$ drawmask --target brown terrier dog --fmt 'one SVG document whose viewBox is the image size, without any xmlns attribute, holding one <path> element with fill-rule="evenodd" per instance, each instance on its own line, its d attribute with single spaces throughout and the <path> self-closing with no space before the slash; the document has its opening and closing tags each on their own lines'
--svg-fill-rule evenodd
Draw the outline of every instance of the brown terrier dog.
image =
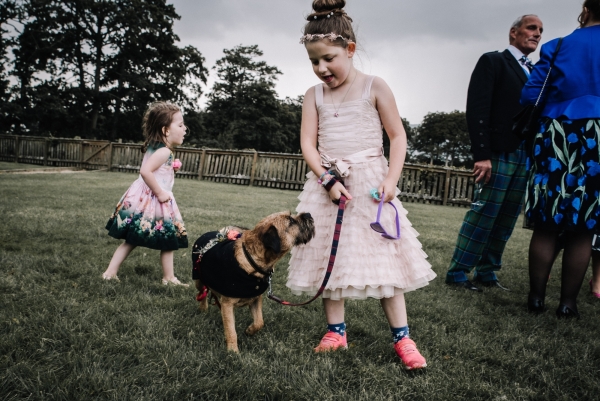
<svg viewBox="0 0 600 401">
<path fill-rule="evenodd" d="M 303 213 L 293 216 L 287 211 L 270 215 L 262 220 L 251 230 L 230 226 L 216 232 L 209 232 L 203 235 L 195 242 L 192 253 L 193 267 L 192 275 L 198 292 L 199 310 L 206 311 L 208 307 L 207 291 L 210 290 L 220 306 L 228 351 L 239 352 L 235 327 L 234 307 L 249 306 L 254 322 L 244 331 L 248 335 L 253 335 L 265 326 L 262 315 L 262 295 L 266 290 L 275 265 L 293 246 L 304 244 L 314 237 L 314 223 L 310 213 Z"/>
</svg>

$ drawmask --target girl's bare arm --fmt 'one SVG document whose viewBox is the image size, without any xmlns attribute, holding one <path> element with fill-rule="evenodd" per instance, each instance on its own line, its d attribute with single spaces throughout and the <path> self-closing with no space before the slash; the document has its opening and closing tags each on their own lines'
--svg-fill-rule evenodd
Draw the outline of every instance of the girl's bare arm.
<svg viewBox="0 0 600 401">
<path fill-rule="evenodd" d="M 171 195 L 160 187 L 153 173 L 156 170 L 167 161 L 171 152 L 167 147 L 156 150 L 149 158 L 140 169 L 140 173 L 144 181 L 156 196 L 161 204 L 170 200 Z"/>
</svg>

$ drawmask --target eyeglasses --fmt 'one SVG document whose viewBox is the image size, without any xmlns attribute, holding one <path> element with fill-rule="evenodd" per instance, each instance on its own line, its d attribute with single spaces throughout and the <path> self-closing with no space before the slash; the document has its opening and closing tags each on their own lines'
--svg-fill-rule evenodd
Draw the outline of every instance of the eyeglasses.
<svg viewBox="0 0 600 401">
<path fill-rule="evenodd" d="M 383 227 L 380 222 L 380 218 L 382 210 L 384 203 L 385 194 L 382 192 L 381 199 L 378 209 L 376 221 L 371 223 L 370 222 L 370 227 L 375 231 L 381 234 L 383 238 L 395 240 L 400 239 L 400 230 L 399 215 L 398 211 L 396 207 L 393 203 L 389 202 L 389 204 L 394 208 L 395 212 L 396 232 L 396 236 L 390 235 Z"/>
</svg>

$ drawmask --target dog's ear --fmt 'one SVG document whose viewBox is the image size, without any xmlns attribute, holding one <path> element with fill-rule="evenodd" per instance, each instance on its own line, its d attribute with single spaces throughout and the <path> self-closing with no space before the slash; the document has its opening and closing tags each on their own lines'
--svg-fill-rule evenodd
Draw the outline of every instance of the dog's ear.
<svg viewBox="0 0 600 401">
<path fill-rule="evenodd" d="M 262 238 L 262 242 L 266 249 L 270 250 L 276 254 L 279 254 L 281 250 L 281 241 L 278 233 L 276 228 L 272 224 L 263 235 Z"/>
</svg>

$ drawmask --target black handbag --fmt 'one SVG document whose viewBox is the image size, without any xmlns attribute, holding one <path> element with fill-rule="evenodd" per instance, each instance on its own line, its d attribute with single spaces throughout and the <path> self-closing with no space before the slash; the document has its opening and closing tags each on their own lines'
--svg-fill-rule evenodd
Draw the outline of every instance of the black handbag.
<svg viewBox="0 0 600 401">
<path fill-rule="evenodd" d="M 536 135 L 543 107 L 539 104 L 546 86 L 555 62 L 556 57 L 560 49 L 563 38 L 561 37 L 553 54 L 548 72 L 535 104 L 531 105 L 528 105 L 519 112 L 513 119 L 513 123 L 512 132 L 522 140 L 532 139 Z"/>
</svg>

